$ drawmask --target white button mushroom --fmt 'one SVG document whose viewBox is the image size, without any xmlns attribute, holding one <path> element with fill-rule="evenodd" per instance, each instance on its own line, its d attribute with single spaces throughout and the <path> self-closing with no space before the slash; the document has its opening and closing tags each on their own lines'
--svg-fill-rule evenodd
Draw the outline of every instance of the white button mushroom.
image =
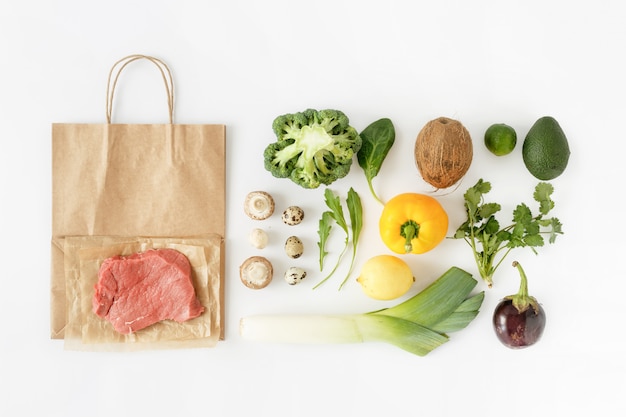
<svg viewBox="0 0 626 417">
<path fill-rule="evenodd" d="M 249 217 L 255 220 L 263 220 L 268 218 L 274 213 L 275 205 L 273 198 L 269 193 L 262 191 L 254 191 L 247 194 L 244 204 L 244 211 Z"/>
<path fill-rule="evenodd" d="M 249 239 L 250 243 L 257 249 L 262 249 L 266 247 L 269 241 L 269 237 L 266 231 L 259 228 L 255 228 L 250 232 Z"/>
<path fill-rule="evenodd" d="M 240 267 L 240 278 L 243 284 L 249 288 L 254 289 L 261 289 L 267 286 L 272 281 L 273 275 L 273 266 L 266 258 L 258 256 L 252 256 L 244 261 Z"/>
<path fill-rule="evenodd" d="M 286 240 L 285 247 L 285 251 L 287 255 L 291 258 L 295 259 L 300 257 L 303 253 L 303 244 L 301 240 L 296 236 L 291 236 Z"/>
<path fill-rule="evenodd" d="M 301 282 L 307 275 L 305 270 L 299 267 L 289 267 L 285 273 L 284 278 L 286 282 L 290 285 L 295 285 Z"/>
<path fill-rule="evenodd" d="M 304 217 L 304 213 L 303 209 L 297 206 L 289 206 L 283 211 L 282 215 L 282 219 L 285 224 L 290 225 L 296 225 L 302 222 Z"/>
</svg>

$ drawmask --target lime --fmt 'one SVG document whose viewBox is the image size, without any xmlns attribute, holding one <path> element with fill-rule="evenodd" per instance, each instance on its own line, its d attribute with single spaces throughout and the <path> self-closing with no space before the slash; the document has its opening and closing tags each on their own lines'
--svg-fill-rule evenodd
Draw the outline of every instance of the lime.
<svg viewBox="0 0 626 417">
<path fill-rule="evenodd" d="M 498 124 L 493 124 L 486 130 L 484 139 L 485 145 L 489 151 L 498 156 L 506 155 L 512 152 L 516 145 L 517 141 L 517 135 L 515 131 L 512 127 L 502 123 Z"/>
</svg>

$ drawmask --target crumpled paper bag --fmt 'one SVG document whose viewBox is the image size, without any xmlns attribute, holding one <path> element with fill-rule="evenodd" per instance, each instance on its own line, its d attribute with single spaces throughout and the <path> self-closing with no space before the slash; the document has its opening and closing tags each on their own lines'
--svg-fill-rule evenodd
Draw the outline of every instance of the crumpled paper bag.
<svg viewBox="0 0 626 417">
<path fill-rule="evenodd" d="M 133 238 L 94 236 L 66 237 L 64 241 L 65 261 L 67 312 L 67 324 L 65 330 L 65 348 L 73 350 L 139 350 L 172 348 L 213 347 L 220 338 L 220 258 L 221 236 L 214 234 L 201 238 Z M 177 250 L 185 255 L 191 263 L 193 284 L 198 298 L 206 310 L 198 317 L 182 323 L 169 320 L 165 320 L 126 336 L 116 332 L 110 322 L 94 314 L 92 310 L 92 301 L 99 267 L 106 258 L 118 255 L 126 256 L 135 253 L 160 248 L 169 248 Z"/>
</svg>

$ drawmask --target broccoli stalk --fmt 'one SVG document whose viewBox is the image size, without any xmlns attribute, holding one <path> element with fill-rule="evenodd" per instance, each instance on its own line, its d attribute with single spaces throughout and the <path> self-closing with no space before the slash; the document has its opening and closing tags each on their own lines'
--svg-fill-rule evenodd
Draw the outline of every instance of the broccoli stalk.
<svg viewBox="0 0 626 417">
<path fill-rule="evenodd" d="M 264 152 L 264 164 L 267 171 L 271 172 L 274 177 L 281 178 L 289 178 L 295 183 L 305 188 L 316 188 L 323 184 L 328 185 L 338 179 L 345 177 L 349 172 L 354 155 L 358 152 L 362 144 L 361 138 L 356 130 L 349 123 L 348 117 L 339 110 L 319 110 L 308 109 L 302 112 L 278 116 L 274 121 L 272 127 L 278 140 L 267 146 Z"/>
</svg>

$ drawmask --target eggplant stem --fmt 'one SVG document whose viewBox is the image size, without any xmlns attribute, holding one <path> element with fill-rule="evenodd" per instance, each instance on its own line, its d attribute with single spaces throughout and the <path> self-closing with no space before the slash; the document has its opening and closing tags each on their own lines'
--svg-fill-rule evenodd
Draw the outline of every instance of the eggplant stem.
<svg viewBox="0 0 626 417">
<path fill-rule="evenodd" d="M 518 261 L 513 261 L 512 266 L 516 268 L 520 275 L 520 287 L 518 293 L 512 296 L 506 297 L 512 300 L 513 306 L 517 309 L 519 313 L 523 313 L 531 306 L 536 313 L 539 310 L 538 303 L 535 298 L 529 295 L 528 290 L 527 277 L 521 265 Z"/>
</svg>

